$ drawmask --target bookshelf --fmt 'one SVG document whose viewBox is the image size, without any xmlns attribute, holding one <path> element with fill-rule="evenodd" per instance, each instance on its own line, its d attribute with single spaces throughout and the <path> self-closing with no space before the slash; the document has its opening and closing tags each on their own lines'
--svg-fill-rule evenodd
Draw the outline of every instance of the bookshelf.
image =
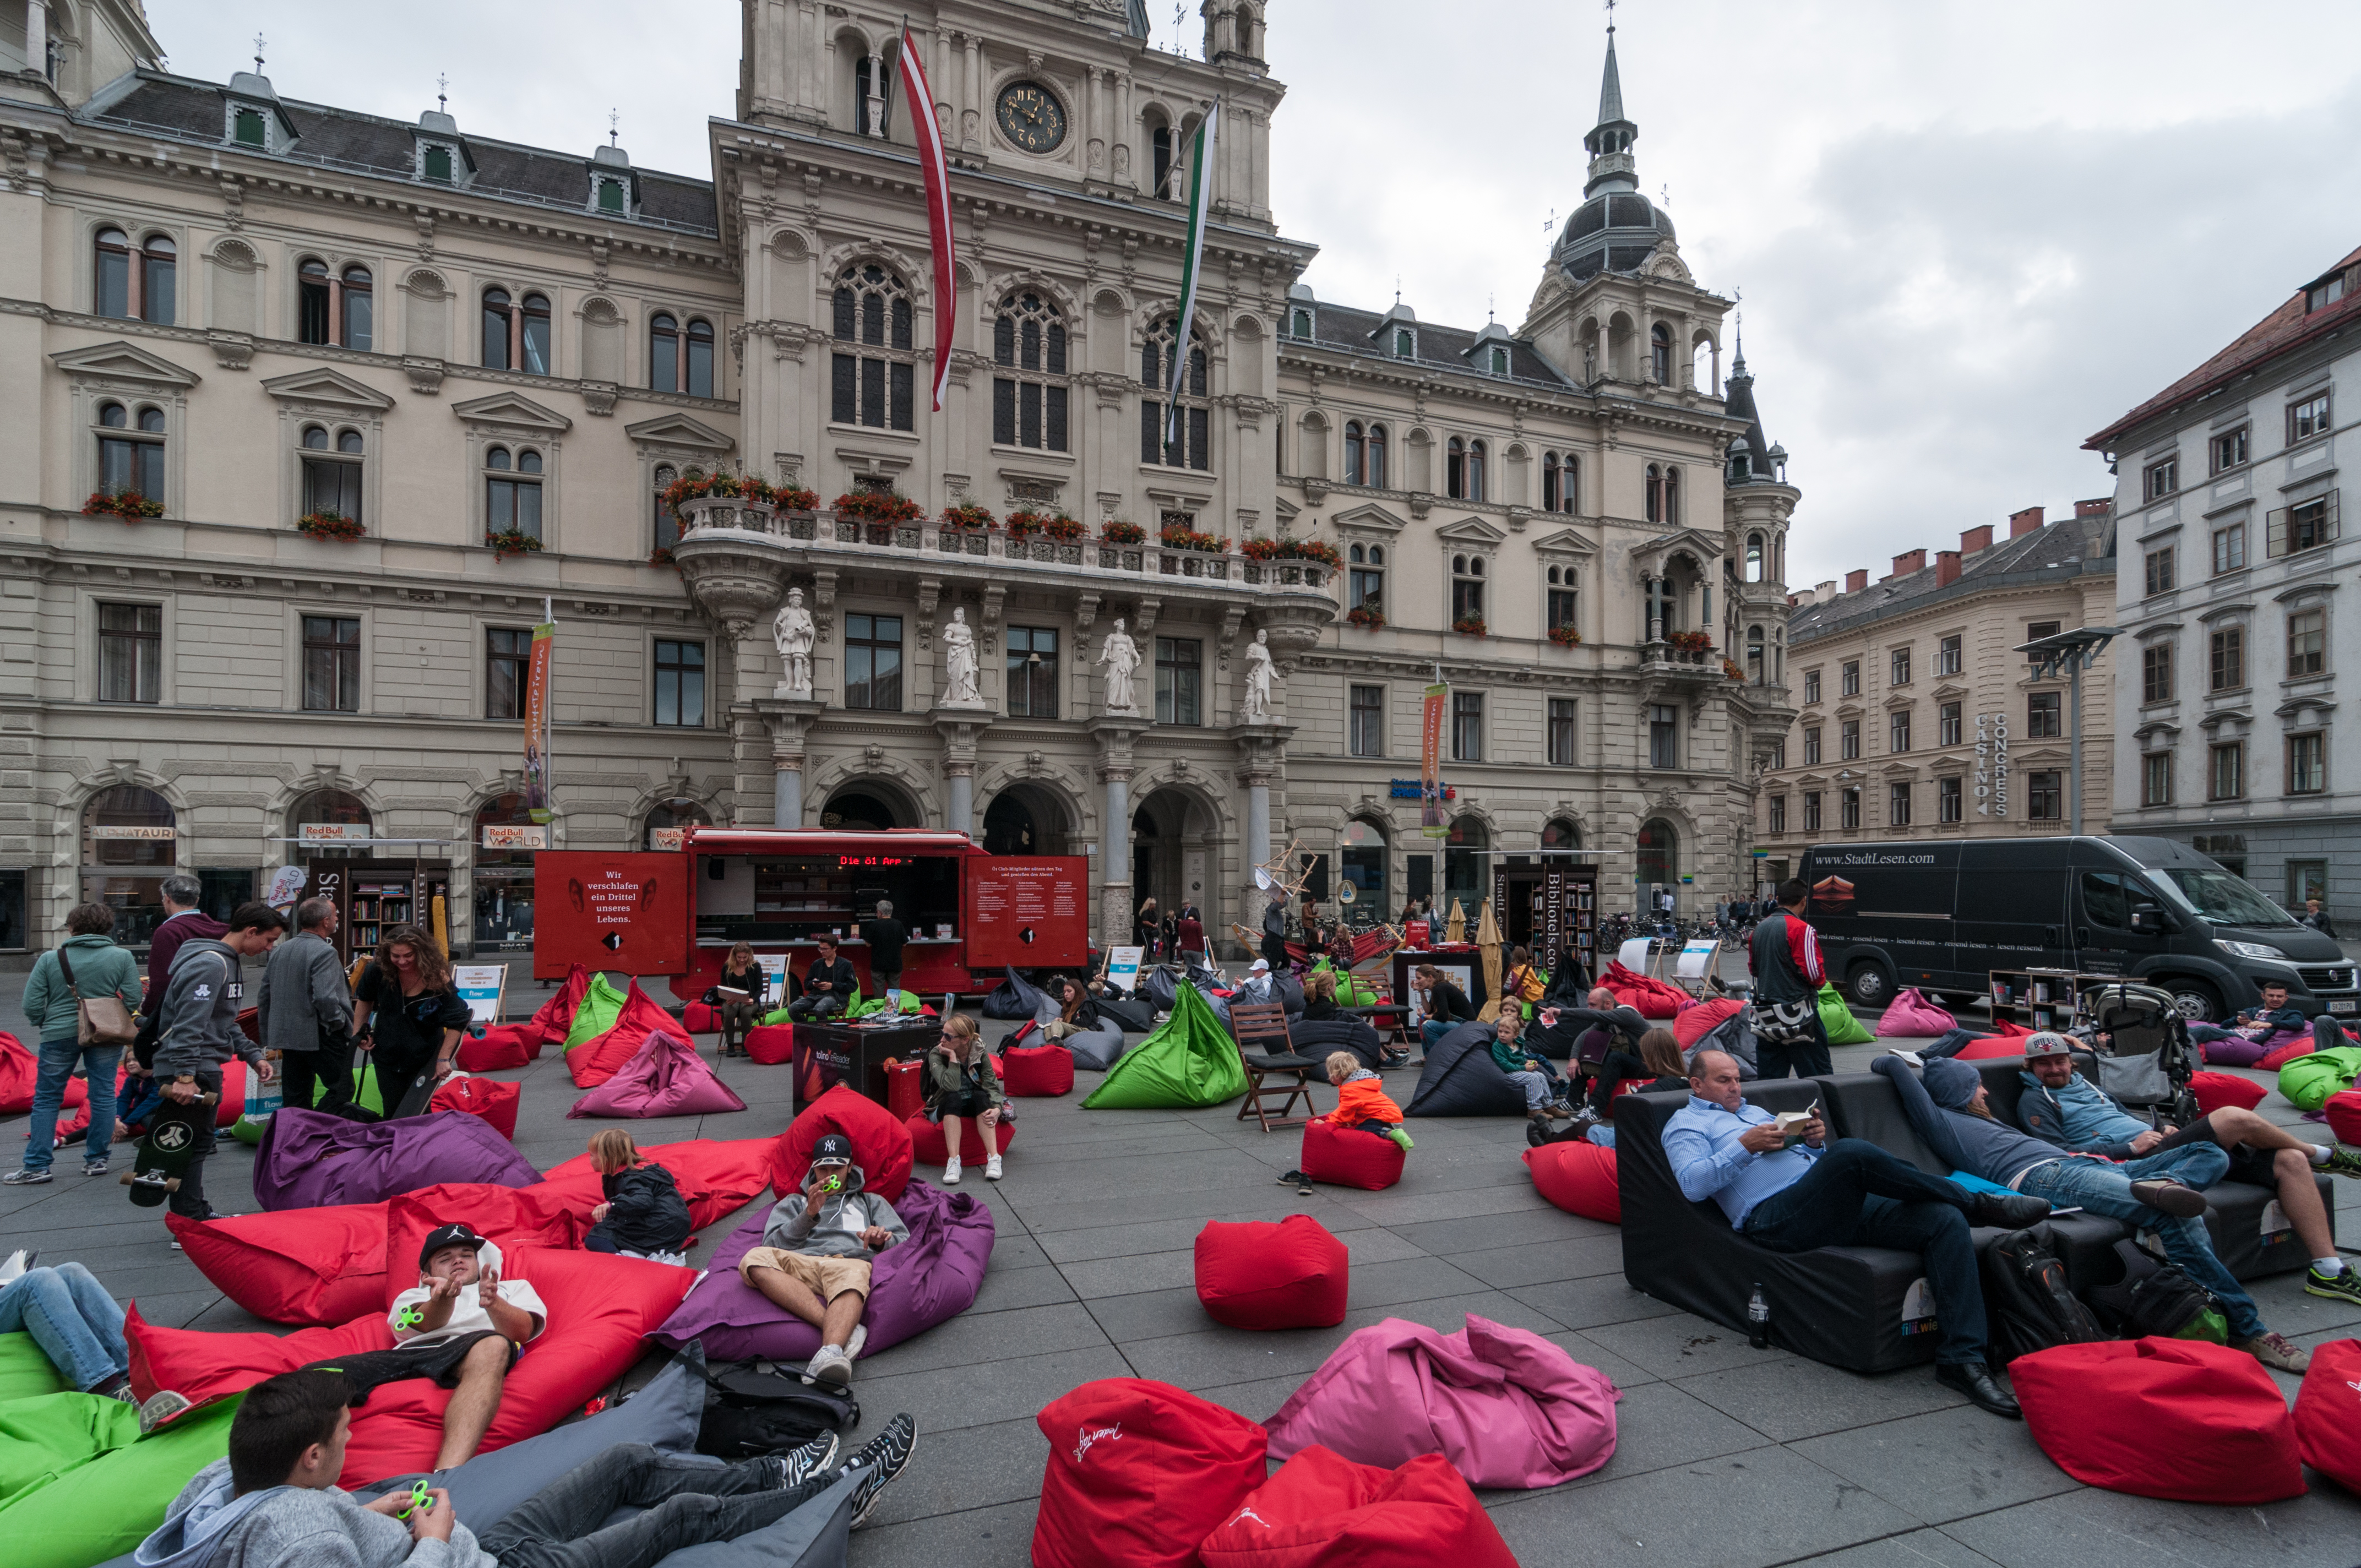
<svg viewBox="0 0 2361 1568">
<path fill-rule="evenodd" d="M 353 879 L 346 918 L 347 939 L 350 951 L 370 951 L 379 947 L 385 935 L 395 927 L 418 923 L 415 886 L 412 878 L 362 875 Z"/>
<path fill-rule="evenodd" d="M 2081 996 L 2086 988 L 2124 979 L 2121 975 L 2098 975 L 2066 970 L 1989 970 L 1988 993 L 1995 1019 L 2008 1017 L 2034 1030 L 2066 1032 L 2085 1020 Z"/>
</svg>

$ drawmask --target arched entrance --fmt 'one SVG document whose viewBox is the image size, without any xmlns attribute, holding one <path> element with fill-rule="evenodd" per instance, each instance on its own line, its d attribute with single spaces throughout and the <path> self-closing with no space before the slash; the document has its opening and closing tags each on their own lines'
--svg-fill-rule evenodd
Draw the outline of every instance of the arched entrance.
<svg viewBox="0 0 2361 1568">
<path fill-rule="evenodd" d="M 1354 900 L 1344 911 L 1348 924 L 1359 927 L 1384 919 L 1389 893 L 1389 866 L 1387 836 L 1381 826 L 1361 818 L 1349 818 L 1343 826 L 1338 836 L 1340 878 L 1337 891 L 1349 884 L 1355 891 Z"/>
<path fill-rule="evenodd" d="M 1212 883 L 1218 821 L 1205 803 L 1184 790 L 1168 786 L 1154 790 L 1142 799 L 1132 816 L 1131 897 L 1135 910 L 1148 896 L 1157 898 L 1160 915 L 1173 915 L 1186 903 L 1195 904 L 1210 941 L 1218 945 L 1226 920 L 1241 916 L 1222 912 L 1223 900 Z"/>
<path fill-rule="evenodd" d="M 347 845 L 371 838 L 373 818 L 368 806 L 356 794 L 334 788 L 316 789 L 300 797 L 289 810 L 289 836 L 300 841 L 304 857 L 349 856 L 362 851 Z"/>
<path fill-rule="evenodd" d="M 650 810 L 646 820 L 645 847 L 652 850 L 679 850 L 682 846 L 682 830 L 689 827 L 710 827 L 710 815 L 699 802 L 686 797 L 675 797 L 660 803 Z"/>
<path fill-rule="evenodd" d="M 1053 855 L 1071 852 L 1070 839 L 1071 829 L 1064 804 L 1048 791 L 1033 785 L 1017 784 L 1000 790 L 986 807 L 983 821 L 983 847 L 992 855 Z"/>
<path fill-rule="evenodd" d="M 916 825 L 901 819 L 893 805 L 865 786 L 854 785 L 838 790 L 830 795 L 821 813 L 820 825 L 826 828 L 843 831 L 873 831 Z"/>
<path fill-rule="evenodd" d="M 1661 818 L 1651 818 L 1640 828 L 1636 842 L 1637 861 L 1635 873 L 1642 909 L 1648 909 L 1658 888 L 1674 893 L 1676 899 L 1679 875 L 1678 837 L 1674 826 Z"/>
<path fill-rule="evenodd" d="M 1541 836 L 1541 848 L 1545 851 L 1565 851 L 1577 850 L 1582 848 L 1580 829 L 1576 824 L 1563 818 L 1554 818 L 1545 824 Z"/>
<path fill-rule="evenodd" d="M 472 856 L 473 949 L 475 953 L 531 950 L 533 925 L 533 866 L 536 849 L 549 844 L 550 828 L 533 823 L 523 793 L 511 793 L 487 799 L 475 815 L 469 834 Z M 365 934 L 357 922 L 350 938 L 356 949 L 375 944 L 377 933 Z"/>
<path fill-rule="evenodd" d="M 106 905 L 116 912 L 113 940 L 125 946 L 144 947 L 162 917 L 160 883 L 174 872 L 177 858 L 177 822 L 172 805 L 157 792 L 134 784 L 118 784 L 95 792 L 86 803 L 82 814 L 81 900 Z"/>
<path fill-rule="evenodd" d="M 1488 826 L 1478 817 L 1463 816 L 1453 820 L 1444 842 L 1444 888 L 1437 911 L 1447 916 L 1452 901 L 1458 900 L 1471 929 L 1488 890 L 1489 841 Z"/>
</svg>

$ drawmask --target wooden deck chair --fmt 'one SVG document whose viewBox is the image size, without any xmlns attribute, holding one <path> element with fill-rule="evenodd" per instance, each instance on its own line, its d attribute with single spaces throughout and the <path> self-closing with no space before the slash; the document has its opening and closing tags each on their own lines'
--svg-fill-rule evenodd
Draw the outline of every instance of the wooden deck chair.
<svg viewBox="0 0 2361 1568">
<path fill-rule="evenodd" d="M 1275 1003 L 1231 1005 L 1230 1021 L 1251 1088 L 1235 1118 L 1257 1117 L 1265 1132 L 1308 1124 L 1315 1108 L 1305 1073 L 1319 1063 L 1293 1052 L 1283 1005 Z M 1269 1093 L 1282 1093 L 1283 1099 L 1275 1114 L 1266 1101 Z M 1290 1116 L 1296 1097 L 1302 1097 L 1307 1114 Z M 1248 1047 L 1259 1042 L 1260 1052 Z M 1266 1084 L 1266 1078 L 1282 1080 Z"/>
</svg>

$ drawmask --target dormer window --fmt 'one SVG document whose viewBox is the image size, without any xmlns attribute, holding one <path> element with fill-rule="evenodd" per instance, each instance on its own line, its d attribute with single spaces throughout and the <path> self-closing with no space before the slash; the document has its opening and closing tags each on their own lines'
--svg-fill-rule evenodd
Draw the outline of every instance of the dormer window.
<svg viewBox="0 0 2361 1568">
<path fill-rule="evenodd" d="M 424 146 L 422 164 L 423 178 L 429 181 L 448 183 L 454 180 L 454 151 L 448 145 L 430 143 Z"/>
<path fill-rule="evenodd" d="M 237 145 L 259 148 L 268 148 L 266 116 L 260 109 L 246 106 L 237 106 L 233 110 L 232 124 L 233 139 Z"/>
<path fill-rule="evenodd" d="M 2306 313 L 2317 311 L 2343 300 L 2346 291 L 2345 275 L 2340 271 L 2309 287 L 2306 291 Z"/>
<path fill-rule="evenodd" d="M 1492 374 L 1504 376 L 1510 373 L 1510 356 L 1508 348 L 1494 345 L 1488 352 L 1489 369 Z"/>
<path fill-rule="evenodd" d="M 1292 335 L 1299 339 L 1310 340 L 1313 334 L 1312 313 L 1308 310 L 1299 308 L 1293 311 L 1290 330 Z"/>
<path fill-rule="evenodd" d="M 1411 359 L 1415 357 L 1415 341 L 1414 333 L 1408 329 L 1396 329 L 1393 337 L 1393 352 L 1395 358 Z"/>
<path fill-rule="evenodd" d="M 620 215 L 628 213 L 627 191 L 624 181 L 612 177 L 599 177 L 595 182 L 595 204 L 598 211 Z"/>
</svg>

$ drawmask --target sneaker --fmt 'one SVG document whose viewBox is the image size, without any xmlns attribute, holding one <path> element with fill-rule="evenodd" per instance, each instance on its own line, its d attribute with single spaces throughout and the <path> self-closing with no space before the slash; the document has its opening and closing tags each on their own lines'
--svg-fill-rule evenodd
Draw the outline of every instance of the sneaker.
<svg viewBox="0 0 2361 1568">
<path fill-rule="evenodd" d="M 864 1525 L 874 1512 L 884 1488 L 906 1469 L 915 1451 L 917 1436 L 913 1419 L 907 1412 L 897 1415 L 881 1435 L 858 1450 L 845 1461 L 845 1469 L 865 1472 L 854 1493 L 849 1528 L 857 1529 Z"/>
<path fill-rule="evenodd" d="M 1923 1069 L 1925 1065 L 1924 1059 L 1918 1051 L 1899 1047 L 1888 1047 L 1888 1054 L 1902 1059 L 1913 1068 Z"/>
<path fill-rule="evenodd" d="M 848 1359 L 857 1360 L 861 1356 L 868 1336 L 868 1332 L 865 1323 L 857 1323 L 849 1338 L 845 1350 Z"/>
<path fill-rule="evenodd" d="M 2301 1376 L 2309 1368 L 2311 1359 L 2309 1352 L 2295 1345 L 2279 1333 L 2268 1332 L 2253 1339 L 2232 1342 L 2232 1348 L 2249 1354 L 2268 1368 Z"/>
<path fill-rule="evenodd" d="M 2167 1179 L 2147 1179 L 2130 1183 L 2131 1195 L 2138 1201 L 2166 1214 L 2185 1218 L 2193 1218 L 2206 1213 L 2208 1203 L 2202 1192 L 2181 1182 Z"/>
<path fill-rule="evenodd" d="M 26 1168 L 0 1176 L 0 1185 L 19 1186 L 49 1183 L 53 1179 L 51 1172 L 47 1168 Z"/>
<path fill-rule="evenodd" d="M 113 1375 L 82 1392 L 93 1396 L 117 1400 L 136 1406 L 139 1402 L 131 1388 L 127 1371 Z"/>
<path fill-rule="evenodd" d="M 989 1181 L 997 1182 L 1004 1179 L 1004 1168 L 1002 1157 L 999 1154 L 995 1153 L 988 1157 L 984 1171 L 985 1179 Z"/>
<path fill-rule="evenodd" d="M 111 1167 L 109 1160 L 87 1160 L 84 1165 L 82 1174 L 86 1177 L 102 1177 L 109 1174 Z"/>
<path fill-rule="evenodd" d="M 810 1360 L 802 1377 L 803 1383 L 823 1385 L 832 1391 L 840 1391 L 849 1386 L 851 1376 L 851 1359 L 842 1347 L 824 1344 Z"/>
<path fill-rule="evenodd" d="M 2332 1143 L 2327 1162 L 2314 1168 L 2350 1178 L 2361 1178 L 2361 1151 Z"/>
<path fill-rule="evenodd" d="M 2304 1283 L 2305 1293 L 2361 1305 L 2361 1273 L 2348 1265 L 2334 1276 L 2323 1275 L 2315 1265 L 2307 1268 Z"/>
<path fill-rule="evenodd" d="M 961 1179 L 962 1162 L 959 1155 L 953 1154 L 949 1158 L 944 1168 L 942 1181 L 945 1186 L 959 1184 Z"/>
<path fill-rule="evenodd" d="M 192 1407 L 193 1402 L 180 1393 L 162 1389 L 139 1405 L 138 1415 L 139 1429 L 143 1437 Z"/>
<path fill-rule="evenodd" d="M 795 1486 L 828 1470 L 835 1461 L 840 1444 L 838 1434 L 828 1431 L 785 1453 L 772 1456 L 780 1468 L 779 1489 Z"/>
</svg>

